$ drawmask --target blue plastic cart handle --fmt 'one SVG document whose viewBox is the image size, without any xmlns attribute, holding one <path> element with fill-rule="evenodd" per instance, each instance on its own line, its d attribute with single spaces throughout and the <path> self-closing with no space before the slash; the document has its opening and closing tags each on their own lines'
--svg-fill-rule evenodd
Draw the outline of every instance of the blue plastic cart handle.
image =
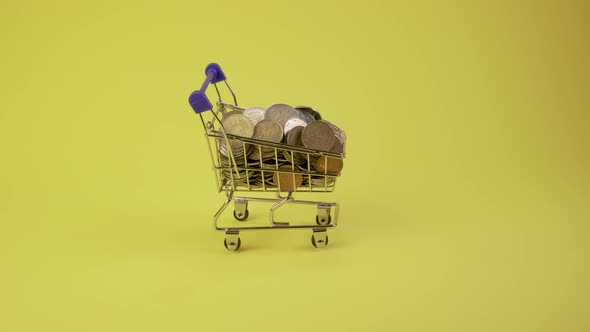
<svg viewBox="0 0 590 332">
<path fill-rule="evenodd" d="M 219 65 L 215 63 L 212 63 L 207 66 L 205 70 L 206 78 L 202 85 L 200 90 L 193 91 L 189 97 L 189 103 L 193 109 L 197 114 L 205 111 L 212 110 L 212 105 L 205 93 L 208 86 L 213 83 L 214 84 L 226 80 L 226 77 Z"/>
</svg>

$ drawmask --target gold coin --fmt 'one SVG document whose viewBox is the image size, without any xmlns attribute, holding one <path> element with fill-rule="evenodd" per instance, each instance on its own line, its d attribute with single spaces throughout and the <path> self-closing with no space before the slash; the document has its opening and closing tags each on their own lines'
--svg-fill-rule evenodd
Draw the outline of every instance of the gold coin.
<svg viewBox="0 0 590 332">
<path fill-rule="evenodd" d="M 254 126 L 250 120 L 239 111 L 233 111 L 226 114 L 225 115 L 222 120 L 223 127 L 226 133 L 238 136 L 249 138 L 253 137 L 254 130 Z M 239 154 L 243 153 L 243 143 L 236 139 L 230 139 L 230 146 L 234 154 Z M 222 146 L 225 148 L 225 140 L 220 140 Z M 239 152 L 241 149 L 241 153 Z"/>
</svg>

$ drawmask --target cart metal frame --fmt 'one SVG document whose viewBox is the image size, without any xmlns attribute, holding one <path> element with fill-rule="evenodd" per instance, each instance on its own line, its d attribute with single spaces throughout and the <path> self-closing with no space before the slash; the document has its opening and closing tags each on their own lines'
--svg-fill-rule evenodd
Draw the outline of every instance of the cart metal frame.
<svg viewBox="0 0 590 332">
<path fill-rule="evenodd" d="M 226 194 L 226 199 L 213 217 L 213 228 L 225 232 L 224 246 L 231 251 L 237 250 L 241 247 L 240 231 L 279 229 L 309 229 L 313 231 L 311 239 L 312 244 L 318 248 L 324 247 L 328 244 L 327 229 L 338 226 L 339 205 L 335 202 L 294 199 L 293 192 L 329 193 L 335 189 L 336 181 L 340 174 L 321 173 L 312 168 L 311 161 L 323 157 L 327 167 L 328 158 L 344 159 L 346 148 L 344 138 L 342 154 L 265 141 L 233 135 L 226 132 L 220 117 L 229 110 L 244 110 L 238 106 L 236 97 L 219 65 L 212 63 L 205 68 L 206 78 L 200 90 L 194 91 L 189 98 L 189 103 L 201 119 L 213 166 L 217 190 Z M 269 210 L 269 225 L 220 226 L 218 220 L 231 202 L 234 202 L 234 217 L 239 221 L 245 222 L 249 218 L 248 202 L 275 203 Z M 307 225 L 292 225 L 287 221 L 276 221 L 275 212 L 286 204 L 312 205 L 317 207 L 316 223 Z M 302 176 L 305 184 L 284 195 L 280 191 L 280 176 L 277 184 L 266 183 L 264 176 L 276 172 L 292 174 L 294 184 L 296 175 Z M 274 164 L 265 163 L 261 160 L 251 160 L 246 157 L 248 149 L 258 149 L 261 157 L 264 151 L 274 151 Z M 292 161 L 296 155 L 305 157 L 305 165 L 296 166 L 292 163 L 290 170 L 279 167 L 279 156 L 289 155 Z M 233 97 L 233 103 L 223 103 L 218 85 L 222 81 Z M 215 87 L 218 99 L 215 110 L 205 93 L 206 89 L 211 83 Z M 274 193 L 277 197 L 271 198 L 248 196 L 235 196 L 240 192 L 255 192 Z M 261 187 L 250 183 L 251 172 L 259 172 L 263 179 Z M 240 142 L 243 154 L 236 157 L 229 142 Z"/>
</svg>

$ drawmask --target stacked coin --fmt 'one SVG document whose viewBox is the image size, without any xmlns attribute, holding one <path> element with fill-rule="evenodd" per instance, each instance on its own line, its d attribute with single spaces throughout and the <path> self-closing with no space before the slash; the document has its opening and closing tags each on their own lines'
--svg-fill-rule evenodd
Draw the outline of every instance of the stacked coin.
<svg viewBox="0 0 590 332">
<path fill-rule="evenodd" d="M 266 171 L 260 173 L 263 173 L 262 178 L 266 185 L 273 187 L 276 186 L 276 182 L 274 178 L 275 174 L 274 170 L 279 169 L 286 166 L 285 164 L 277 164 L 279 165 L 274 164 L 270 165 L 271 164 L 263 164 L 262 168 L 266 170 Z"/>
<path fill-rule="evenodd" d="M 243 170 L 244 162 L 244 155 L 240 158 L 234 158 L 238 170 L 237 174 L 234 167 L 230 160 L 230 158 L 225 156 L 220 153 L 218 157 L 219 157 L 220 174 L 223 179 L 229 180 L 233 179 L 235 184 L 247 183 L 246 178 L 248 175 L 246 171 L 247 170 Z"/>
<path fill-rule="evenodd" d="M 332 128 L 332 129 L 336 138 L 336 140 L 334 144 L 330 150 L 331 152 L 342 153 L 345 141 L 345 137 L 343 132 L 340 128 L 328 121 L 325 122 Z"/>
<path fill-rule="evenodd" d="M 337 153 L 343 153 L 345 136 L 341 129 L 329 122 L 324 120 L 317 120 L 306 127 L 302 133 L 302 141 L 305 146 L 312 149 Z M 310 162 L 318 172 L 325 174 L 339 175 L 343 167 L 343 160 L 339 158 L 328 157 L 324 156 L 320 157 L 314 155 L 310 160 Z"/>
<path fill-rule="evenodd" d="M 311 176 L 311 183 L 312 187 L 328 187 L 333 186 L 335 181 L 335 177 L 329 176 Z M 303 180 L 302 186 L 308 186 L 310 182 L 309 178 L 308 177 L 304 177 L 304 182 Z"/>
<path fill-rule="evenodd" d="M 304 129 L 304 126 L 298 126 L 290 130 L 286 138 L 286 144 L 294 146 L 303 147 L 303 144 L 301 140 L 301 135 Z M 296 165 L 302 165 L 306 160 L 306 154 L 298 152 L 295 152 L 291 150 L 284 150 L 283 153 L 284 157 L 290 162 Z"/>
<path fill-rule="evenodd" d="M 266 109 L 259 107 L 251 107 L 243 110 L 235 108 L 223 114 L 222 123 L 226 133 L 257 140 L 259 143 L 245 143 L 236 139 L 230 139 L 228 145 L 224 139 L 219 139 L 219 152 L 220 175 L 227 180 L 233 179 L 235 185 L 247 187 L 250 189 L 264 186 L 276 187 L 280 184 L 279 191 L 294 191 L 299 186 L 325 187 L 333 185 L 343 166 L 343 159 L 298 152 L 287 148 L 281 149 L 272 147 L 266 143 L 283 144 L 290 146 L 307 148 L 317 151 L 340 153 L 344 151 L 345 136 L 338 127 L 322 118 L 318 111 L 308 106 L 299 106 L 295 108 L 285 104 L 275 104 Z M 229 157 L 230 149 L 234 158 L 235 166 Z M 301 173 L 314 173 L 318 175 L 302 176 Z M 260 170 L 243 170 L 246 166 Z M 234 166 L 240 169 L 236 174 Z"/>
<path fill-rule="evenodd" d="M 339 175 L 343 167 L 343 160 L 339 158 L 328 157 L 326 156 L 322 156 L 318 158 L 313 158 L 312 162 L 314 166 L 317 171 L 324 174 Z M 342 153 L 344 148 L 344 144 L 345 138 L 344 134 L 341 129 L 336 126 L 328 121 L 322 120 L 331 127 L 334 134 L 335 139 L 332 146 L 329 151 L 336 153 Z"/>
</svg>

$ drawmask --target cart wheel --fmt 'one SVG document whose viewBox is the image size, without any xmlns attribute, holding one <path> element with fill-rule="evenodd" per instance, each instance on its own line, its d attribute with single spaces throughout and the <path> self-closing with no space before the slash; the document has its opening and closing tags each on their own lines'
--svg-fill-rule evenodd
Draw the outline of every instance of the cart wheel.
<svg viewBox="0 0 590 332">
<path fill-rule="evenodd" d="M 224 239 L 224 245 L 227 250 L 232 251 L 236 251 L 240 248 L 241 244 L 241 240 L 238 236 L 237 240 L 237 244 L 236 242 L 232 242 L 228 243 L 227 239 L 228 238 Z"/>
<path fill-rule="evenodd" d="M 316 215 L 316 222 L 317 224 L 322 226 L 329 225 L 331 222 L 331 215 L 328 215 L 328 218 L 322 217 L 322 219 L 320 219 L 319 215 Z"/>
<path fill-rule="evenodd" d="M 312 245 L 317 248 L 321 248 L 325 247 L 328 243 L 328 238 L 327 234 L 320 235 L 318 234 L 318 238 L 316 242 L 316 235 L 317 233 L 313 233 L 311 239 Z"/>
<path fill-rule="evenodd" d="M 249 211 L 247 208 L 242 216 L 240 213 L 240 215 L 236 213 L 235 209 L 233 213 L 233 214 L 236 220 L 237 219 L 239 221 L 246 221 L 249 216 Z"/>
</svg>

